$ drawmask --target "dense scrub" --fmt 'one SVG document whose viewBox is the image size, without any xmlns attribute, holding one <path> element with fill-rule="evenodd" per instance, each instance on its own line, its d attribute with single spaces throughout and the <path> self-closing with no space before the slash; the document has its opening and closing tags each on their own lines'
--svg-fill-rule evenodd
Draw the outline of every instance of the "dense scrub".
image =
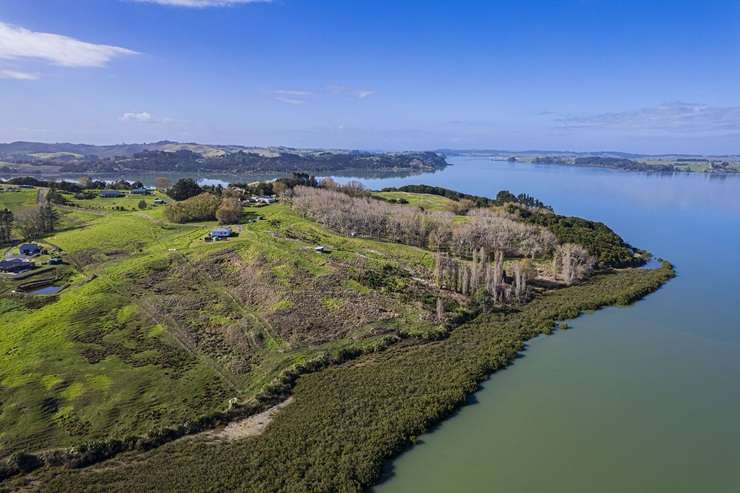
<svg viewBox="0 0 740 493">
<path fill-rule="evenodd" d="M 605 224 L 581 218 L 564 216 L 553 213 L 552 208 L 526 194 L 514 195 L 507 191 L 500 191 L 495 199 L 467 194 L 439 187 L 424 185 L 409 185 L 398 188 L 388 188 L 383 191 L 398 191 L 429 194 L 443 196 L 455 201 L 468 200 L 477 207 L 504 206 L 507 211 L 529 224 L 543 226 L 553 233 L 560 244 L 573 243 L 585 247 L 591 255 L 595 256 L 601 267 L 619 267 L 640 265 L 644 260 L 635 256 L 635 250 Z"/>
<path fill-rule="evenodd" d="M 360 491 L 378 479 L 384 462 L 412 444 L 417 436 L 464 404 L 467 397 L 489 373 L 509 365 L 524 347 L 525 341 L 539 334 L 549 332 L 556 321 L 576 317 L 580 312 L 611 304 L 628 304 L 657 289 L 675 274 L 672 266 L 666 263 L 657 270 L 630 269 L 597 276 L 587 283 L 549 292 L 514 312 L 494 312 L 454 331 L 447 339 L 421 344 L 401 344 L 379 353 L 367 355 L 338 367 L 329 368 L 300 378 L 294 390 L 295 402 L 282 410 L 264 435 L 235 442 L 214 443 L 197 440 L 175 442 L 140 457 L 79 471 L 53 469 L 41 471 L 6 485 L 9 489 L 25 486 L 53 491 L 77 491 L 98 490 L 127 492 L 133 490 L 182 491 L 224 490 L 247 491 Z"/>
<path fill-rule="evenodd" d="M 628 244 L 618 235 L 605 224 L 576 217 L 568 217 L 542 211 L 525 209 L 516 207 L 509 207 L 510 212 L 517 214 L 521 219 L 530 224 L 543 226 L 553 233 L 560 243 L 574 243 L 584 247 L 597 258 L 599 265 L 603 267 L 621 267 L 639 265 L 645 261 L 640 257 L 636 257 L 634 248 Z"/>
</svg>

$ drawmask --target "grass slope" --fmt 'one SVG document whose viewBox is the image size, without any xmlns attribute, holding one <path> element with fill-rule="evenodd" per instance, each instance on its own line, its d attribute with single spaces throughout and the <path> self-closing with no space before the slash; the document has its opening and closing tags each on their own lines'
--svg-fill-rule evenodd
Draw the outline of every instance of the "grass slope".
<svg viewBox="0 0 740 493">
<path fill-rule="evenodd" d="M 69 287 L 43 307 L 30 309 L 8 297 L 0 299 L 0 403 L 0 457 L 16 452 L 77 445 L 91 439 L 145 434 L 159 427 L 176 425 L 226 407 L 230 398 L 248 399 L 261 391 L 289 367 L 329 354 L 374 344 L 390 333 L 402 336 L 424 335 L 439 328 L 430 318 L 433 308 L 416 299 L 403 299 L 399 293 L 411 277 L 390 275 L 396 289 L 370 288 L 355 277 L 355 264 L 382 272 L 384 268 L 429 271 L 433 261 L 430 253 L 416 248 L 339 236 L 295 214 L 280 203 L 254 210 L 266 219 L 243 227 L 240 235 L 226 242 L 206 243 L 201 239 L 216 223 L 173 225 L 162 220 L 162 208 L 128 212 L 100 208 L 97 199 L 63 209 L 66 228 L 42 241 L 62 249 L 68 262 L 76 268 Z M 331 254 L 317 254 L 312 248 L 319 244 L 329 246 Z M 229 261 L 223 265 L 215 263 L 226 254 Z M 234 367 L 241 360 L 249 361 L 245 367 Z"/>
<path fill-rule="evenodd" d="M 8 191 L 0 192 L 0 210 L 7 208 L 14 213 L 24 208 L 33 206 L 35 204 L 37 195 L 37 190 L 33 189 L 19 189 L 16 191 Z"/>
<path fill-rule="evenodd" d="M 408 205 L 422 208 L 426 210 L 433 210 L 440 211 L 449 210 L 456 203 L 450 199 L 442 196 L 422 193 L 413 193 L 397 191 L 386 191 L 384 192 L 376 192 L 372 195 L 388 200 L 405 201 Z"/>
</svg>

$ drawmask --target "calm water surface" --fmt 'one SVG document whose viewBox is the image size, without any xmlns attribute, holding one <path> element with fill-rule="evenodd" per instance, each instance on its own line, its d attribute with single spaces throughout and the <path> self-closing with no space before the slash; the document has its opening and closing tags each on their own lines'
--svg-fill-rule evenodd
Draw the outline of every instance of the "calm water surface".
<svg viewBox="0 0 740 493">
<path fill-rule="evenodd" d="M 492 376 L 475 397 L 476 403 L 465 407 L 389 465 L 388 479 L 373 490 L 379 493 L 477 491 L 514 493 L 533 492 L 699 492 L 740 493 L 740 207 L 740 177 L 717 178 L 700 175 L 650 175 L 606 170 L 512 164 L 481 159 L 453 159 L 456 165 L 438 173 L 402 179 L 363 180 L 375 188 L 412 183 L 425 183 L 491 196 L 501 189 L 532 194 L 561 212 L 605 221 L 629 242 L 675 262 L 680 276 L 646 299 L 628 308 L 611 308 L 577 318 L 572 330 L 532 341 L 524 357 L 508 369 Z"/>
</svg>

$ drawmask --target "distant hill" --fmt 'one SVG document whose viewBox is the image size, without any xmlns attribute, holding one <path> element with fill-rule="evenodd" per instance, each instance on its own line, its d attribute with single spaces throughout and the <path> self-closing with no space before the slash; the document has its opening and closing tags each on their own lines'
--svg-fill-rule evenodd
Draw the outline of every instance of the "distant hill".
<svg viewBox="0 0 740 493">
<path fill-rule="evenodd" d="M 289 172 L 298 171 L 311 173 L 336 172 L 351 170 L 378 172 L 420 172 L 441 169 L 448 165 L 443 154 L 435 152 L 396 152 L 390 153 L 347 150 L 303 149 L 283 147 L 252 147 L 232 145 L 214 145 L 165 141 L 152 143 L 108 145 L 100 146 L 84 144 L 24 142 L 0 143 L 0 172 L 11 173 L 46 173 L 123 172 L 128 170 L 162 172 L 214 171 L 239 173 L 260 172 Z"/>
<path fill-rule="evenodd" d="M 448 156 L 489 157 L 495 160 L 506 160 L 510 162 L 583 167 L 594 167 L 646 172 L 696 172 L 725 174 L 734 173 L 740 173 L 740 155 L 708 155 L 674 154 L 651 155 L 610 151 L 582 152 L 543 150 L 511 151 L 503 150 L 460 150 L 444 149 L 438 151 Z"/>
</svg>

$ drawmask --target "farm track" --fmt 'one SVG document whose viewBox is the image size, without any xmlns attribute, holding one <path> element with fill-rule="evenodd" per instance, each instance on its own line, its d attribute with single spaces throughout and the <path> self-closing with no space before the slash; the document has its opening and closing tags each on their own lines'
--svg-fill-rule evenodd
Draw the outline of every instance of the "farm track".
<svg viewBox="0 0 740 493">
<path fill-rule="evenodd" d="M 238 394 L 242 393 L 241 386 L 233 374 L 227 371 L 217 362 L 207 354 L 200 350 L 195 342 L 185 329 L 184 329 L 170 316 L 163 314 L 142 297 L 137 300 L 137 305 L 141 307 L 150 320 L 165 327 L 179 346 L 194 357 L 217 375 Z M 124 298 L 130 298 L 132 293 L 122 291 L 110 278 L 98 269 L 92 272 L 84 267 L 71 255 L 71 261 L 79 271 L 90 276 L 94 276 L 101 279 L 111 291 Z M 163 223 L 146 214 L 137 214 L 137 217 L 142 217 L 159 226 L 165 228 Z M 153 243 L 157 243 L 163 248 L 167 248 L 156 234 L 152 233 L 150 238 Z M 107 216 L 105 212 L 92 211 L 94 215 Z M 68 210 L 78 210 L 69 206 Z M 189 232 L 184 235 L 194 234 Z"/>
<path fill-rule="evenodd" d="M 250 319 L 256 326 L 260 327 L 269 341 L 274 344 L 280 343 L 274 336 L 274 329 L 268 321 L 249 310 L 245 309 L 244 305 L 237 298 L 227 287 L 218 286 L 218 281 L 211 276 L 207 271 L 196 265 L 186 255 L 175 249 L 173 253 L 190 267 L 197 277 L 201 279 L 210 290 L 218 295 L 220 293 L 229 298 L 234 306 L 239 310 L 244 317 Z M 136 215 L 144 218 L 154 224 L 163 227 L 167 224 L 146 214 L 137 213 Z M 186 237 L 191 235 L 199 238 L 201 235 L 200 229 L 195 231 L 187 233 L 181 236 Z M 250 331 L 250 338 L 255 349 L 260 349 L 260 345 L 256 343 L 254 336 Z M 152 237 L 152 241 L 159 243 L 163 247 L 160 239 Z M 194 238 L 189 241 L 189 247 L 195 239 Z"/>
</svg>

